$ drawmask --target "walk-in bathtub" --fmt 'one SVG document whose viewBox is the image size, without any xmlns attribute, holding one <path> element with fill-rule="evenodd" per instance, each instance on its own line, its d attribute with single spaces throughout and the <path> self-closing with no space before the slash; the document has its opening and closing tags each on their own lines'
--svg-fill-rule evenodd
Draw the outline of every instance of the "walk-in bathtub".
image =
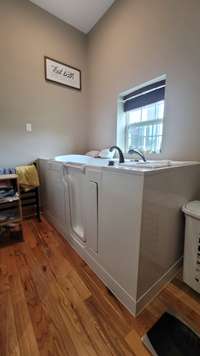
<svg viewBox="0 0 200 356">
<path fill-rule="evenodd" d="M 143 308 L 177 272 L 181 265 L 183 248 L 184 232 L 184 222 L 181 208 L 188 200 L 198 199 L 200 188 L 199 178 L 200 174 L 200 163 L 194 162 L 148 161 L 144 163 L 128 160 L 120 165 L 117 157 L 114 166 L 108 166 L 109 159 L 94 158 L 86 155 L 63 155 L 51 160 L 39 160 L 43 209 L 48 220 L 53 224 L 113 293 L 134 315 L 138 314 Z"/>
</svg>

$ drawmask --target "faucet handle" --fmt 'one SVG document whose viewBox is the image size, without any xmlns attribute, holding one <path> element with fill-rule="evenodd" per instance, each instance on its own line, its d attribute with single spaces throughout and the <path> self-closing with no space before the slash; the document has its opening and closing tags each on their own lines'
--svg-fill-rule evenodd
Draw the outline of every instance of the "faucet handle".
<svg viewBox="0 0 200 356">
<path fill-rule="evenodd" d="M 108 162 L 108 166 L 114 166 L 115 163 L 114 160 L 109 160 Z"/>
</svg>

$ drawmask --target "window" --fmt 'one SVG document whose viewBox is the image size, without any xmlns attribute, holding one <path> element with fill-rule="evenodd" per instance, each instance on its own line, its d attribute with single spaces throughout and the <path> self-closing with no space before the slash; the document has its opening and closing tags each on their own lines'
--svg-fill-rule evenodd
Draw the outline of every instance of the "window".
<svg viewBox="0 0 200 356">
<path fill-rule="evenodd" d="M 162 137 L 163 126 L 164 108 L 164 100 L 155 103 L 141 107 L 137 109 L 126 112 L 126 119 L 127 123 L 126 128 L 126 149 L 127 153 L 130 148 L 136 148 L 145 152 L 152 153 L 158 153 L 161 151 Z"/>
<path fill-rule="evenodd" d="M 147 153 L 160 153 L 161 151 L 163 132 L 164 108 L 165 87 L 166 83 L 165 80 L 161 80 L 154 83 L 138 89 L 123 97 L 123 114 L 125 123 L 124 124 L 124 148 L 127 153 L 130 148 L 136 148 Z"/>
</svg>

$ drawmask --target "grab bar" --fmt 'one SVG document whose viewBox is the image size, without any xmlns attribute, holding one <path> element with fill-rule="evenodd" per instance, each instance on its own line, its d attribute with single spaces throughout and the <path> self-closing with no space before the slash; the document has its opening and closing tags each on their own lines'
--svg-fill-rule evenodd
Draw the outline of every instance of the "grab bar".
<svg viewBox="0 0 200 356">
<path fill-rule="evenodd" d="M 78 169 L 84 172 L 85 172 L 85 168 L 87 167 L 83 164 L 69 163 L 64 164 L 64 167 L 67 168 L 73 168 Z"/>
</svg>

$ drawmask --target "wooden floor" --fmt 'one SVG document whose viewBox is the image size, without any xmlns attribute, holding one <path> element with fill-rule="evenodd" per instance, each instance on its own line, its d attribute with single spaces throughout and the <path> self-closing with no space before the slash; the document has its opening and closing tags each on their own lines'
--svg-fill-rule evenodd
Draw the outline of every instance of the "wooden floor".
<svg viewBox="0 0 200 356">
<path fill-rule="evenodd" d="M 0 356 L 33 356 L 37 355 L 54 356 L 80 356 L 135 355 L 144 356 L 149 354 L 141 343 L 140 338 L 154 323 L 165 310 L 169 309 L 176 312 L 196 330 L 200 333 L 200 298 L 178 279 L 176 279 L 164 289 L 158 297 L 136 318 L 132 317 L 125 309 L 107 290 L 102 283 L 89 268 L 53 228 L 43 219 L 42 223 L 32 220 L 24 221 L 24 230 L 25 242 L 6 247 L 0 249 Z"/>
</svg>

